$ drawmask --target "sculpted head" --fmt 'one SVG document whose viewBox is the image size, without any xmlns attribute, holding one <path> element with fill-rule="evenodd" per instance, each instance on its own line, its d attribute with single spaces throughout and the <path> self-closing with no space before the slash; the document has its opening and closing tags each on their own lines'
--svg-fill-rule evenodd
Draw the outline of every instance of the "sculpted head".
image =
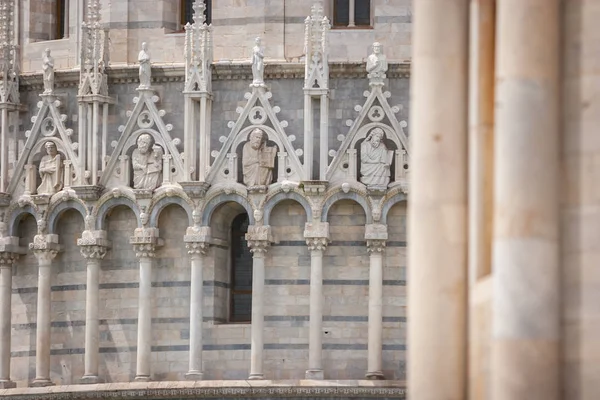
<svg viewBox="0 0 600 400">
<path fill-rule="evenodd" d="M 137 140 L 137 147 L 141 154 L 147 154 L 150 150 L 153 141 L 151 136 L 149 134 L 145 133 L 139 136 Z"/>
<path fill-rule="evenodd" d="M 258 150 L 261 146 L 266 140 L 265 134 L 261 129 L 257 128 L 251 132 L 249 140 L 253 149 Z"/>
<path fill-rule="evenodd" d="M 261 37 L 256 37 L 255 40 L 255 44 L 258 46 L 262 45 L 261 44 Z"/>
<path fill-rule="evenodd" d="M 201 222 L 201 214 L 199 210 L 194 209 L 192 213 L 192 218 L 195 226 L 199 226 Z"/>
<path fill-rule="evenodd" d="M 374 148 L 380 147 L 379 146 L 383 138 L 384 134 L 383 130 L 380 128 L 376 128 L 371 131 L 371 132 L 367 138 L 367 142 L 368 140 Z"/>
<path fill-rule="evenodd" d="M 44 51 L 43 56 L 45 57 L 49 57 L 51 52 L 52 51 L 48 48 L 47 47 Z"/>
<path fill-rule="evenodd" d="M 143 42 L 142 45 L 142 50 L 147 52 L 148 51 L 148 47 L 146 42 Z"/>
<path fill-rule="evenodd" d="M 53 157 L 57 155 L 57 149 L 55 143 L 51 141 L 47 141 L 44 146 L 48 155 L 53 156 Z"/>
<path fill-rule="evenodd" d="M 382 52 L 382 47 L 381 43 L 377 42 L 374 42 L 373 45 L 373 53 L 377 55 L 381 54 Z"/>
<path fill-rule="evenodd" d="M 143 227 L 147 225 L 149 220 L 149 216 L 146 212 L 142 211 L 140 214 L 140 221 Z"/>
</svg>

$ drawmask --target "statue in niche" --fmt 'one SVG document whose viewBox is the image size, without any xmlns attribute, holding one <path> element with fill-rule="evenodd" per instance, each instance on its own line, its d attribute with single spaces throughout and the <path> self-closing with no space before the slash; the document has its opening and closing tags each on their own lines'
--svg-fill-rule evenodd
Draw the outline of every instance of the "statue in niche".
<svg viewBox="0 0 600 400">
<path fill-rule="evenodd" d="M 149 89 L 151 80 L 151 65 L 150 56 L 148 52 L 148 47 L 146 42 L 142 42 L 142 49 L 139 53 L 138 57 L 138 61 L 140 65 L 139 70 L 139 76 L 140 84 L 138 89 Z"/>
<path fill-rule="evenodd" d="M 272 181 L 273 171 L 275 164 L 275 159 L 277 148 L 273 146 L 267 146 L 267 135 L 263 130 L 256 128 L 250 133 L 248 142 L 243 147 L 242 157 L 243 173 L 243 181 L 245 185 L 249 187 L 269 185 Z"/>
<path fill-rule="evenodd" d="M 42 194 L 51 195 L 56 193 L 62 189 L 63 181 L 62 179 L 63 175 L 61 157 L 57 150 L 56 144 L 51 141 L 47 141 L 44 146 L 47 154 L 41 158 L 39 169 L 39 174 L 42 180 L 40 185 L 37 189 L 37 194 Z"/>
<path fill-rule="evenodd" d="M 394 152 L 393 150 L 388 150 L 386 146 L 383 142 L 384 133 L 381 128 L 374 128 L 365 139 L 361 145 L 361 165 L 360 170 L 361 176 L 360 181 L 367 186 L 372 186 L 387 187 L 390 180 L 390 168 Z"/>
<path fill-rule="evenodd" d="M 42 60 L 43 78 L 44 94 L 53 94 L 54 90 L 54 81 L 55 83 L 54 74 L 54 59 L 50 54 L 51 52 L 49 48 L 46 48 L 43 53 Z"/>
<path fill-rule="evenodd" d="M 264 50 L 261 45 L 261 38 L 256 36 L 255 41 L 255 45 L 253 48 L 252 63 L 252 67 L 253 79 L 252 86 L 264 86 Z"/>
<path fill-rule="evenodd" d="M 132 154 L 132 162 L 134 178 L 134 189 L 147 189 L 152 190 L 157 188 L 160 184 L 162 179 L 163 153 L 162 147 L 155 145 L 152 137 L 148 134 L 144 133 L 139 136 L 137 140 L 137 147 Z"/>
<path fill-rule="evenodd" d="M 378 41 L 373 44 L 373 53 L 368 56 L 366 64 L 367 76 L 371 83 L 383 83 L 383 79 L 386 79 L 386 74 L 388 67 L 387 59 L 382 50 L 382 46 Z"/>
</svg>

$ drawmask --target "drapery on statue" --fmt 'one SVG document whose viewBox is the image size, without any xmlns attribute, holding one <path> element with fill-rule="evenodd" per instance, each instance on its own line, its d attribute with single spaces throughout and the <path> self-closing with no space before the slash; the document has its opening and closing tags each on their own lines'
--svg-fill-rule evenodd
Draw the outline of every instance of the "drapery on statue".
<svg viewBox="0 0 600 400">
<path fill-rule="evenodd" d="M 132 162 L 134 178 L 134 189 L 148 189 L 152 190 L 157 188 L 160 184 L 162 180 L 163 152 L 162 147 L 153 144 L 153 138 L 148 134 L 144 133 L 139 136 L 137 140 L 137 147 L 132 154 Z"/>
<path fill-rule="evenodd" d="M 51 141 L 47 141 L 44 146 L 48 155 L 43 156 L 40 162 L 39 169 L 39 174 L 42 180 L 40 185 L 37 189 L 37 193 L 40 194 L 51 195 L 56 193 L 62 189 L 63 183 L 63 179 L 62 160 L 60 155 L 57 151 L 56 144 Z"/>
<path fill-rule="evenodd" d="M 273 177 L 273 171 L 275 163 L 275 157 L 277 152 L 277 148 L 273 146 L 267 146 L 267 136 L 265 132 L 257 128 L 250 133 L 248 141 L 243 147 L 242 157 L 243 173 L 243 181 L 245 185 L 249 187 L 269 185 L 272 181 Z"/>
<path fill-rule="evenodd" d="M 373 44 L 373 53 L 368 56 L 366 64 L 366 69 L 368 73 L 368 77 L 371 83 L 383 83 L 383 79 L 386 78 L 386 74 L 388 67 L 386 56 L 384 55 L 382 50 L 382 46 L 378 41 Z"/>
<path fill-rule="evenodd" d="M 139 53 L 138 58 L 138 62 L 140 63 L 139 72 L 139 76 L 140 84 L 138 89 L 149 89 L 151 80 L 151 65 L 150 56 L 148 52 L 148 47 L 146 42 L 142 42 L 142 49 Z"/>
<path fill-rule="evenodd" d="M 390 167 L 394 152 L 393 150 L 388 150 L 383 141 L 384 131 L 380 128 L 374 128 L 361 145 L 361 165 L 360 170 L 361 176 L 360 181 L 367 186 L 388 186 L 390 179 Z"/>
<path fill-rule="evenodd" d="M 50 49 L 46 48 L 43 53 L 42 60 L 43 78 L 44 94 L 53 94 L 54 90 L 54 80 L 55 82 L 54 73 L 54 60 L 50 53 L 51 53 Z"/>
<path fill-rule="evenodd" d="M 264 50 L 261 45 L 261 38 L 256 36 L 255 41 L 255 45 L 253 48 L 252 63 L 252 67 L 253 79 L 252 86 L 264 86 Z"/>
</svg>

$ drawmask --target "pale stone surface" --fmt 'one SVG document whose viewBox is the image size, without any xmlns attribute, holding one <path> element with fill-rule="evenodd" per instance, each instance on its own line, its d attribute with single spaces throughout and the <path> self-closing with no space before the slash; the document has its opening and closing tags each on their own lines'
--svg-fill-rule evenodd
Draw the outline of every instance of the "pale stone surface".
<svg viewBox="0 0 600 400">
<path fill-rule="evenodd" d="M 44 146 L 45 147 L 47 155 L 43 156 L 40 162 L 39 171 L 41 179 L 41 183 L 36 192 L 39 194 L 51 195 L 61 190 L 63 185 L 63 163 L 60 154 L 58 154 L 56 146 L 53 141 L 47 141 Z"/>
<path fill-rule="evenodd" d="M 148 189 L 152 190 L 159 186 L 162 180 L 163 158 L 163 151 L 161 147 L 154 144 L 152 137 L 148 134 L 141 134 L 137 140 L 137 148 L 132 152 L 133 180 L 133 187 L 136 189 Z"/>
<path fill-rule="evenodd" d="M 372 186 L 386 188 L 390 180 L 390 168 L 394 152 L 388 149 L 383 141 L 384 133 L 381 128 L 375 128 L 370 132 L 361 145 L 361 155 L 360 159 L 361 163 L 360 171 L 361 175 L 360 181 L 368 186 Z"/>
<path fill-rule="evenodd" d="M 139 69 L 139 76 L 140 84 L 138 89 L 149 89 L 151 81 L 151 61 L 150 56 L 148 52 L 148 47 L 146 42 L 142 42 L 142 48 L 139 53 L 138 57 Z"/>
<path fill-rule="evenodd" d="M 408 216 L 409 243 L 408 254 L 409 278 L 408 342 L 410 346 L 408 369 L 408 383 L 412 398 L 421 400 L 460 399 L 466 394 L 467 370 L 467 167 L 468 11 L 469 0 L 449 0 L 442 2 L 426 0 L 414 0 L 413 7 L 415 16 L 411 88 L 414 98 L 411 104 L 411 131 L 416 133 L 411 136 L 411 167 L 410 212 Z"/>
<path fill-rule="evenodd" d="M 43 81 L 44 89 L 44 94 L 53 94 L 54 90 L 55 81 L 54 70 L 54 59 L 51 55 L 51 50 L 48 48 L 44 50 L 42 58 Z"/>
<path fill-rule="evenodd" d="M 275 162 L 276 147 L 267 145 L 267 136 L 265 132 L 257 128 L 250 133 L 248 142 L 244 145 L 242 154 L 243 176 L 243 181 L 248 187 L 261 186 L 267 186 L 273 181 L 273 170 Z"/>
</svg>

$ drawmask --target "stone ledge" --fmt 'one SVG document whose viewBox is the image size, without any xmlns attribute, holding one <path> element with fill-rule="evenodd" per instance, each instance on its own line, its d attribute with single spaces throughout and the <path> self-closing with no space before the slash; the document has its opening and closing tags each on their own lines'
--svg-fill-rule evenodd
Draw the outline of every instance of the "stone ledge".
<svg viewBox="0 0 600 400">
<path fill-rule="evenodd" d="M 231 80 L 243 80 L 248 81 L 252 80 L 251 64 L 247 62 L 221 62 L 212 64 L 212 81 Z M 303 63 L 266 63 L 265 68 L 265 78 L 268 87 L 269 80 L 282 79 L 304 79 L 305 68 Z M 341 78 L 349 78 L 364 79 L 367 83 L 367 75 L 364 62 L 337 62 L 329 64 L 330 79 Z M 152 82 L 156 83 L 177 82 L 184 82 L 184 64 L 152 64 Z M 112 65 L 107 68 L 109 85 L 132 83 L 137 83 L 139 79 L 139 65 Z M 78 68 L 64 70 L 56 70 L 56 88 L 75 87 L 79 86 L 80 73 Z M 40 90 L 42 86 L 42 75 L 39 71 L 20 74 L 20 90 Z M 387 78 L 410 78 L 410 63 L 389 63 Z"/>
<path fill-rule="evenodd" d="M 184 399 L 207 398 L 263 398 L 267 397 L 348 398 L 361 397 L 406 399 L 406 386 L 404 381 L 335 380 L 288 380 L 276 381 L 264 380 L 260 381 L 234 380 L 214 380 L 212 381 L 195 381 L 143 382 L 56 386 L 40 388 L 21 388 L 0 390 L 0 397 L 13 400 L 37 399 L 58 400 L 112 398 L 117 399 L 123 398 L 136 399 Z"/>
</svg>

